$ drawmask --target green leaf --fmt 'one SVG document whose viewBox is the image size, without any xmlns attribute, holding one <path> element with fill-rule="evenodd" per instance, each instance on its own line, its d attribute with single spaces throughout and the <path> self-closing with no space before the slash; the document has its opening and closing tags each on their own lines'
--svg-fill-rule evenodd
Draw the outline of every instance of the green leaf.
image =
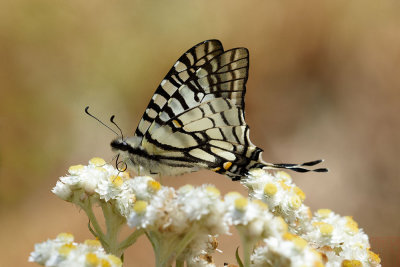
<svg viewBox="0 0 400 267">
<path fill-rule="evenodd" d="M 239 267 L 244 267 L 242 260 L 241 260 L 238 252 L 239 246 L 236 250 L 235 257 L 236 255 L 237 264 L 238 262 Z"/>
</svg>

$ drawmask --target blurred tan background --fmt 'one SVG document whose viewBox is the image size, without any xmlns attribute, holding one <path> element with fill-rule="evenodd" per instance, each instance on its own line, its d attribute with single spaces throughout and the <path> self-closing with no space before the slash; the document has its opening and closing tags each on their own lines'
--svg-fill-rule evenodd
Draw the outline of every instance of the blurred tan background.
<svg viewBox="0 0 400 267">
<path fill-rule="evenodd" d="M 275 1 L 135 1 L 73 0 L 65 1 L 43 0 L 5 0 L 0 3 L 0 234 L 1 266 L 33 266 L 26 261 L 34 244 L 56 236 L 60 232 L 72 232 L 79 242 L 91 237 L 85 215 L 70 204 L 60 200 L 50 192 L 59 177 L 65 174 L 71 164 L 84 164 L 95 155 L 109 160 L 112 156 L 109 144 L 114 134 L 84 114 L 84 106 L 91 105 L 91 111 L 106 121 L 113 113 L 126 134 L 132 134 L 156 87 L 180 55 L 198 42 L 214 38 L 221 40 L 226 49 L 243 46 L 250 50 L 250 74 L 246 99 L 246 119 L 251 128 L 252 141 L 265 150 L 264 159 L 271 162 L 299 162 L 323 158 L 330 172 L 326 174 L 291 174 L 296 182 L 307 194 L 306 202 L 312 209 L 329 208 L 342 215 L 352 215 L 370 237 L 373 250 L 381 255 L 384 266 L 400 266 L 400 182 L 399 178 L 400 124 L 400 3 L 396 1 Z M 188 175 L 163 179 L 164 184 L 171 185 L 214 183 L 224 193 L 234 190 L 246 193 L 241 185 L 211 172 L 205 171 Z M 151 245 L 143 238 L 125 253 L 126 266 L 153 266 Z M 225 252 L 216 256 L 217 263 L 234 262 L 234 252 L 239 242 L 235 236 L 222 238 L 220 248 Z"/>
</svg>

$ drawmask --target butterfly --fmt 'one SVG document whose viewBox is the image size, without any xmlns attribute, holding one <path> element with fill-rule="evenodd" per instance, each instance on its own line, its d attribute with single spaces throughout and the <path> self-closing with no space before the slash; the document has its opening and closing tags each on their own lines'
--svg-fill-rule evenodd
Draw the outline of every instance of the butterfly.
<svg viewBox="0 0 400 267">
<path fill-rule="evenodd" d="M 261 157 L 263 150 L 254 145 L 249 138 L 249 128 L 245 121 L 244 106 L 244 99 L 249 68 L 249 54 L 247 48 L 236 48 L 224 51 L 221 42 L 217 40 L 207 40 L 194 46 L 180 57 L 159 85 L 145 111 L 133 136 L 125 138 L 121 136 L 111 142 L 111 147 L 121 158 L 128 168 L 140 174 L 153 175 L 176 175 L 206 169 L 228 176 L 233 180 L 239 180 L 253 168 L 282 168 L 300 172 L 326 172 L 325 167 L 311 170 L 305 167 L 317 165 L 323 160 L 317 160 L 300 164 L 275 164 L 264 162 Z"/>
</svg>

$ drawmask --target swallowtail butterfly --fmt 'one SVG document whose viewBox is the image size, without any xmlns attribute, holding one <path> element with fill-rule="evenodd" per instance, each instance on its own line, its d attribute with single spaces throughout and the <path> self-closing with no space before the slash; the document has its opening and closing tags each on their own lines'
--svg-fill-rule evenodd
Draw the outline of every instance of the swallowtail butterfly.
<svg viewBox="0 0 400 267">
<path fill-rule="evenodd" d="M 177 175 L 202 169 L 208 169 L 227 176 L 234 180 L 240 180 L 251 168 L 283 168 L 301 172 L 308 172 L 307 166 L 313 166 L 323 161 L 318 160 L 301 164 L 273 164 L 264 162 L 261 158 L 262 149 L 255 146 L 249 139 L 249 128 L 244 119 L 244 98 L 249 67 L 249 54 L 247 48 L 236 48 L 224 51 L 221 42 L 217 40 L 207 40 L 196 45 L 181 56 L 163 80 L 155 92 L 135 132 L 134 136 L 126 138 L 120 137 L 111 142 L 112 149 L 117 152 L 130 169 L 140 174 Z M 319 168 L 311 171 L 326 172 L 326 168 Z"/>
</svg>

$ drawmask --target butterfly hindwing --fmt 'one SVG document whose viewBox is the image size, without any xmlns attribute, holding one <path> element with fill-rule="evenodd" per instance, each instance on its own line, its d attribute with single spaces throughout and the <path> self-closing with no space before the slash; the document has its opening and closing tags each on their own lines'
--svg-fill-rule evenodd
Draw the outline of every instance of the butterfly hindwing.
<svg viewBox="0 0 400 267">
<path fill-rule="evenodd" d="M 153 131 L 151 127 L 143 140 L 142 145 L 146 151 L 150 151 L 153 155 L 158 156 L 160 161 L 167 160 L 169 164 L 181 164 L 184 157 L 186 163 L 190 162 L 194 166 L 211 169 L 220 173 L 224 173 L 234 178 L 242 173 L 243 168 L 248 166 L 252 159 L 256 159 L 261 150 L 255 147 L 250 141 L 248 135 L 248 127 L 244 121 L 243 110 L 235 105 L 231 99 L 215 98 L 186 111 L 168 121 L 162 126 Z"/>
</svg>

